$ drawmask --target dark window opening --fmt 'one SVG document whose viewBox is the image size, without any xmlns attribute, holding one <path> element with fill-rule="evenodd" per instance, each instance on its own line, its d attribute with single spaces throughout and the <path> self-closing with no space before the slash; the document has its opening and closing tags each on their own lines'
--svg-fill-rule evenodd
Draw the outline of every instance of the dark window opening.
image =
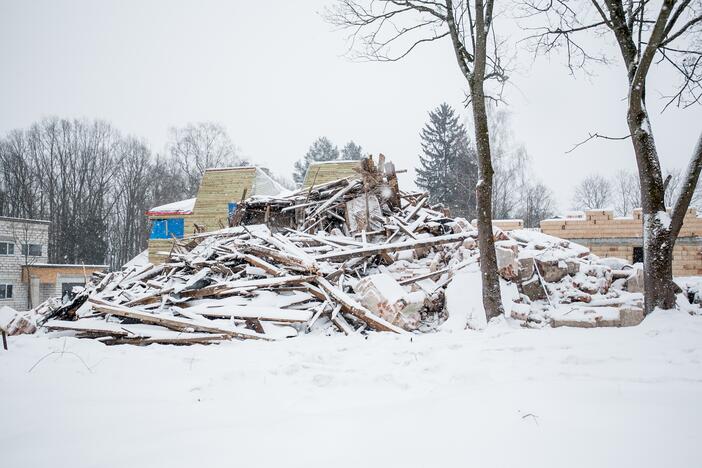
<svg viewBox="0 0 702 468">
<path fill-rule="evenodd" d="M 11 284 L 0 284 L 0 299 L 11 299 L 13 296 L 13 285 Z"/>
<path fill-rule="evenodd" d="M 644 259 L 644 254 L 643 247 L 633 247 L 633 263 L 643 263 Z"/>
<path fill-rule="evenodd" d="M 42 254 L 42 246 L 38 244 L 22 244 L 21 248 L 21 252 L 23 256 L 41 256 Z"/>
<path fill-rule="evenodd" d="M 0 242 L 0 255 L 14 255 L 14 243 L 4 242 Z"/>
</svg>

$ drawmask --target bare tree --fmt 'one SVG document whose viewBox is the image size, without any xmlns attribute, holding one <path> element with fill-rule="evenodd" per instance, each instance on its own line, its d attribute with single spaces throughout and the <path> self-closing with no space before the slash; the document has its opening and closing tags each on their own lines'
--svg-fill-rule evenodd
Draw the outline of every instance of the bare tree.
<svg viewBox="0 0 702 468">
<path fill-rule="evenodd" d="M 111 182 L 111 196 L 114 207 L 109 214 L 108 258 L 111 269 L 117 269 L 140 252 L 146 248 L 149 225 L 148 220 L 144 214 L 150 207 L 151 203 L 149 190 L 152 184 L 153 166 L 151 159 L 151 154 L 145 143 L 134 138 L 125 138 L 120 146 L 121 161 Z"/>
<path fill-rule="evenodd" d="M 209 122 L 199 122 L 179 128 L 170 128 L 170 140 L 168 147 L 171 157 L 177 162 L 185 177 L 187 195 L 194 196 L 197 192 L 202 175 L 207 168 L 218 167 L 228 167 L 248 164 L 245 160 L 241 159 L 225 128 L 220 124 Z"/>
<path fill-rule="evenodd" d="M 702 133 L 700 135 L 681 185 L 680 193 L 672 207 L 672 216 L 666 214 L 665 187 L 660 162 L 646 104 L 647 79 L 652 66 L 670 66 L 680 77 L 679 85 L 669 97 L 666 105 L 689 106 L 702 100 L 702 0 L 663 0 L 653 3 L 647 0 L 592 0 L 575 5 L 561 0 L 525 0 L 532 22 L 536 16 L 544 19 L 531 36 L 537 53 L 550 51 L 561 46 L 566 49 L 569 68 L 582 66 L 592 59 L 601 60 L 605 58 L 587 52 L 582 36 L 605 37 L 615 42 L 622 60 L 628 83 L 626 120 L 630 134 L 623 137 L 631 140 L 636 158 L 641 189 L 641 198 L 644 220 L 645 313 L 649 313 L 657 307 L 670 310 L 676 304 L 672 276 L 673 248 L 694 193 L 702 166 Z M 595 132 L 590 138 L 600 137 Z"/>
<path fill-rule="evenodd" d="M 492 229 L 492 202 L 493 172 L 486 102 L 490 97 L 485 88 L 485 81 L 493 79 L 502 86 L 507 78 L 499 51 L 503 44 L 498 40 L 493 27 L 494 0 L 437 1 L 357 0 L 339 0 L 334 8 L 328 11 L 327 18 L 331 23 L 351 29 L 351 48 L 356 50 L 358 56 L 365 59 L 383 61 L 397 61 L 403 58 L 420 45 L 449 38 L 459 68 L 469 88 L 469 100 L 472 110 L 480 176 L 476 187 L 479 240 L 483 303 L 488 319 L 503 313 Z"/>
<path fill-rule="evenodd" d="M 640 207 L 640 192 L 639 179 L 636 173 L 624 170 L 619 170 L 613 177 L 611 181 L 612 193 L 611 197 L 615 212 L 619 216 L 626 216 L 632 213 L 633 209 Z"/>
<path fill-rule="evenodd" d="M 610 181 L 606 178 L 599 174 L 594 174 L 588 176 L 579 183 L 575 188 L 573 199 L 573 208 L 577 210 L 596 209 L 600 209 L 607 208 L 611 201 L 612 187 Z"/>
<path fill-rule="evenodd" d="M 541 221 L 554 215 L 554 198 L 551 189 L 541 182 L 535 182 L 527 181 L 521 188 L 519 192 L 521 200 L 520 206 L 517 212 L 517 216 L 523 220 L 525 228 L 538 228 Z"/>
</svg>

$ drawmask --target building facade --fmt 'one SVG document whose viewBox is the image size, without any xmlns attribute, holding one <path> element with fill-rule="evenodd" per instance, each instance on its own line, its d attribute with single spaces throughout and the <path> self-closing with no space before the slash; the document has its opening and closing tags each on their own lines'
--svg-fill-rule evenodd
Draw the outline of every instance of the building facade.
<svg viewBox="0 0 702 468">
<path fill-rule="evenodd" d="M 61 297 L 71 293 L 74 286 L 83 286 L 94 272 L 106 269 L 106 265 L 74 265 L 52 264 L 48 262 L 49 221 L 4 217 L 0 217 L 0 305 L 7 306 L 20 311 L 32 308 L 51 297 Z"/>
<path fill-rule="evenodd" d="M 596 255 L 603 257 L 613 257 L 622 258 L 632 263 L 643 262 L 643 217 L 641 209 L 635 209 L 630 217 L 614 217 L 612 210 L 589 210 L 563 218 L 540 221 L 541 229 L 544 233 L 573 241 L 586 246 Z M 673 276 L 693 276 L 702 275 L 702 218 L 698 217 L 695 208 L 690 208 L 686 213 L 682 227 L 674 247 L 673 256 Z"/>
<path fill-rule="evenodd" d="M 221 229 L 228 226 L 229 217 L 235 212 L 240 202 L 248 197 L 260 195 L 277 195 L 285 190 L 274 181 L 260 168 L 253 166 L 242 167 L 207 169 L 203 175 L 196 198 L 176 202 L 152 208 L 146 214 L 151 222 L 151 232 L 148 244 L 149 262 L 153 264 L 163 263 L 173 245 L 173 239 L 179 239 L 196 232 L 207 232 Z"/>
</svg>

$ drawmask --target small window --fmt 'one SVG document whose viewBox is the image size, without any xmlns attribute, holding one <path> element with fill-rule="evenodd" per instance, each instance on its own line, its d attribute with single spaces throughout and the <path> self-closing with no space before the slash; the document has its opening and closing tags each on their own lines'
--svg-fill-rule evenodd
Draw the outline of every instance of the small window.
<svg viewBox="0 0 702 468">
<path fill-rule="evenodd" d="M 14 247 L 15 247 L 14 243 L 6 242 L 0 242 L 0 254 L 1 256 L 10 255 L 14 255 Z"/>
<path fill-rule="evenodd" d="M 11 299 L 13 296 L 13 285 L 11 284 L 0 284 L 0 299 Z"/>
<path fill-rule="evenodd" d="M 633 259 L 632 263 L 643 263 L 644 259 L 644 254 L 643 247 L 633 247 L 633 253 L 632 255 Z"/>
<path fill-rule="evenodd" d="M 169 219 L 155 219 L 152 223 L 152 228 L 150 236 L 150 239 L 169 239 L 173 237 L 178 238 L 182 238 L 184 234 L 184 218 L 171 218 Z"/>
<path fill-rule="evenodd" d="M 42 246 L 38 244 L 22 244 L 21 253 L 24 256 L 29 256 L 36 257 L 42 255 Z"/>
</svg>

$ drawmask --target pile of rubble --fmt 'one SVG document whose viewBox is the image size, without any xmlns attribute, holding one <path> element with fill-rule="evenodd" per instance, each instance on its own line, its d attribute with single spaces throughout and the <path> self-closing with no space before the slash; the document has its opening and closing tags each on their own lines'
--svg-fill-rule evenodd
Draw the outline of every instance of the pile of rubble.
<svg viewBox="0 0 702 468">
<path fill-rule="evenodd" d="M 359 178 L 346 178 L 276 197 L 254 197 L 241 204 L 229 221 L 229 228 L 174 240 L 165 264 L 134 266 L 100 276 L 66 305 L 44 304 L 35 313 L 35 322 L 44 329 L 99 339 L 106 344 L 205 343 L 235 338 L 272 340 L 307 333 L 365 333 L 373 330 L 400 333 L 437 330 L 452 312 L 445 304 L 448 285 L 478 271 L 477 229 L 463 218 L 452 218 L 441 207 L 430 207 L 426 194 L 400 191 L 392 164 L 378 163 L 369 158 L 361 161 Z M 530 230 L 494 231 L 506 313 L 530 327 L 564 324 L 568 320 L 589 324 L 630 325 L 637 321 L 628 310 L 640 310 L 641 293 L 633 291 L 638 277 L 636 269 L 601 262 L 582 246 Z M 480 298 L 480 288 L 460 292 Z"/>
</svg>

